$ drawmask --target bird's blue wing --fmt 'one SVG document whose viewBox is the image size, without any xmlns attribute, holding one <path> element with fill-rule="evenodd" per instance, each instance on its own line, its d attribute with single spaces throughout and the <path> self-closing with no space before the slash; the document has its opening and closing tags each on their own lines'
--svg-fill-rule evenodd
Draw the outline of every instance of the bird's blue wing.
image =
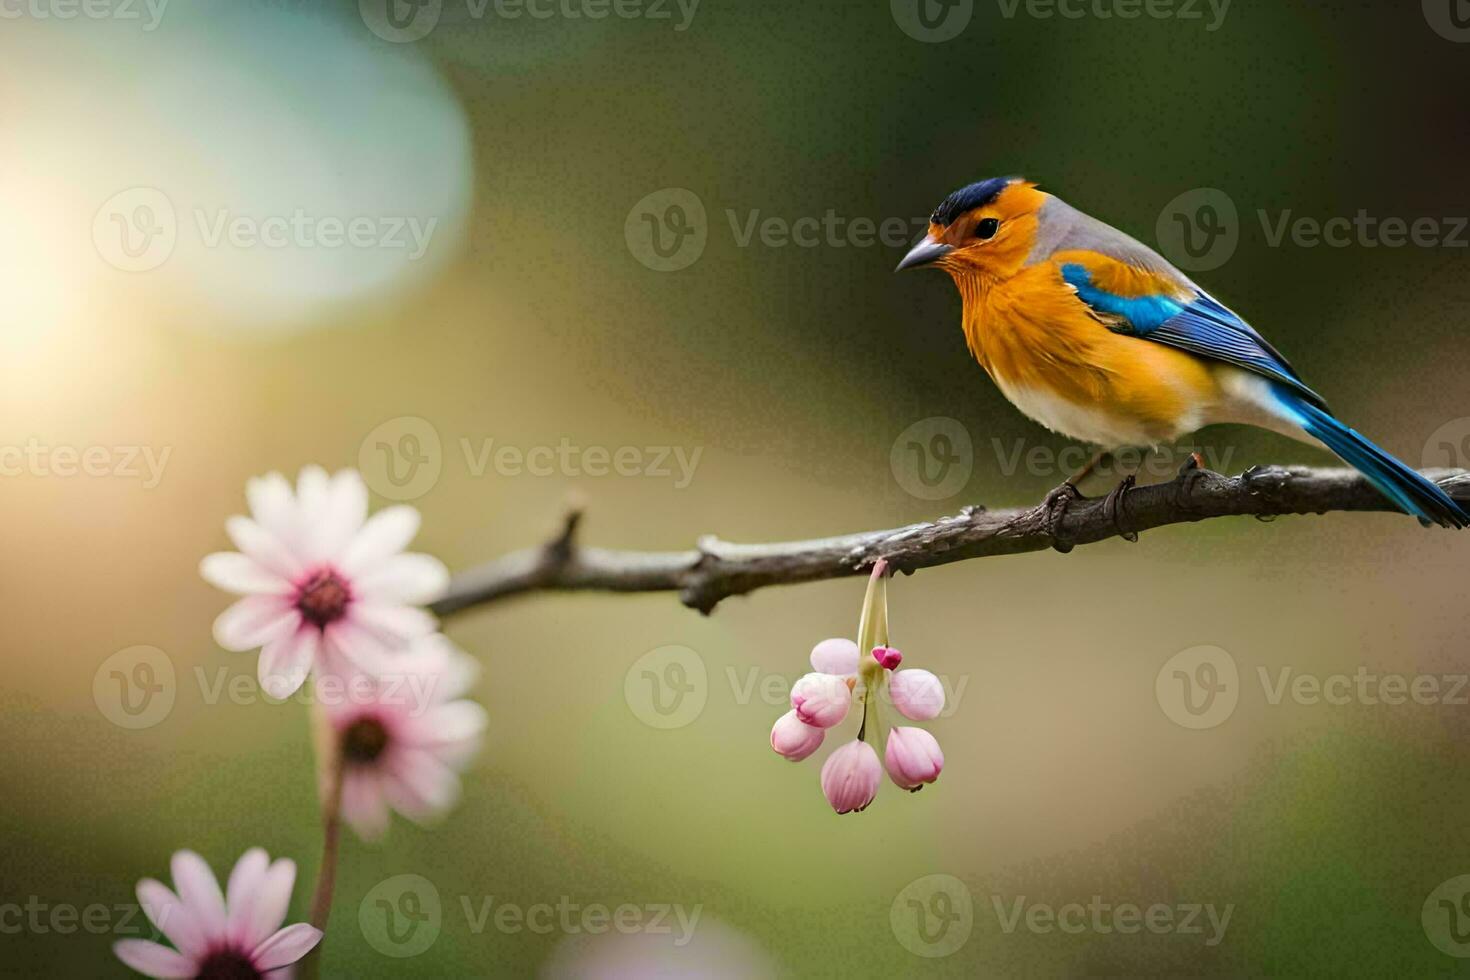
<svg viewBox="0 0 1470 980">
<path fill-rule="evenodd" d="M 1093 309 L 1115 331 L 1181 349 L 1197 355 L 1229 363 L 1284 384 L 1310 402 L 1326 410 L 1326 402 L 1306 385 L 1284 357 L 1242 318 L 1179 274 L 1178 283 L 1171 291 L 1162 285 L 1158 294 L 1129 297 L 1120 296 L 1099 287 L 1086 261 L 1065 261 L 1061 263 L 1062 278 L 1074 288 L 1079 299 Z M 1165 280 L 1174 278 L 1160 271 L 1147 270 Z M 1102 255 L 1104 261 L 1119 261 Z"/>
</svg>

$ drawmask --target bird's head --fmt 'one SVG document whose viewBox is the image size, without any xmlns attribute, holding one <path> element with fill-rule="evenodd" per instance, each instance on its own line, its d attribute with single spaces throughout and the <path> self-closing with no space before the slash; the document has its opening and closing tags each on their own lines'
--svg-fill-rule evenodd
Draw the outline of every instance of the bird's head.
<svg viewBox="0 0 1470 980">
<path fill-rule="evenodd" d="M 1022 268 L 1037 239 L 1040 208 L 1048 196 L 1020 177 L 982 179 L 952 193 L 933 211 L 926 236 L 910 250 L 894 271 L 926 266 L 940 267 L 958 281 L 969 278 L 997 281 L 1008 278 Z"/>
</svg>

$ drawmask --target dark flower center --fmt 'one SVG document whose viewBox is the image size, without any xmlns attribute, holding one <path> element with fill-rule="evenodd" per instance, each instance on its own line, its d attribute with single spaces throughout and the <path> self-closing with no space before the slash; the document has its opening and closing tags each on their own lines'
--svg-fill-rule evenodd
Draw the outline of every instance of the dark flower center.
<svg viewBox="0 0 1470 980">
<path fill-rule="evenodd" d="M 250 959 L 242 953 L 228 948 L 211 953 L 203 962 L 197 975 L 197 980 L 259 980 L 263 976 L 254 966 Z"/>
<path fill-rule="evenodd" d="M 351 593 L 346 583 L 330 568 L 325 568 L 312 573 L 298 588 L 296 604 L 305 619 L 322 629 L 342 616 L 351 600 Z"/>
<path fill-rule="evenodd" d="M 369 764 L 377 760 L 389 743 L 389 734 L 380 722 L 370 717 L 354 721 L 344 732 L 342 738 L 342 754 L 349 763 Z"/>
</svg>

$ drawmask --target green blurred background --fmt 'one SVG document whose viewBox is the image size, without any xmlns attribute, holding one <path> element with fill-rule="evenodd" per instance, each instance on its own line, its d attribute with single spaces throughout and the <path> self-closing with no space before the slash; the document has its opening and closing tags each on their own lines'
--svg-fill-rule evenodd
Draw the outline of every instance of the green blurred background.
<svg viewBox="0 0 1470 980">
<path fill-rule="evenodd" d="M 766 218 L 914 219 L 960 183 L 1018 172 L 1147 242 L 1179 194 L 1215 187 L 1239 209 L 1234 254 L 1197 277 L 1269 335 L 1344 417 L 1413 463 L 1464 465 L 1469 427 L 1466 248 L 1273 245 L 1257 215 L 1433 217 L 1445 236 L 1470 208 L 1464 169 L 1470 47 L 1438 24 L 1437 5 L 1239 1 L 1200 18 L 1046 17 L 991 0 L 953 8 L 964 29 L 944 42 L 911 37 L 912 3 L 702 1 L 692 13 L 645 2 L 636 17 L 516 17 L 450 0 L 426 37 L 391 42 L 374 4 L 169 3 L 154 27 L 114 14 L 61 19 L 56 0 L 28 0 L 1 24 L 0 444 L 168 450 L 161 480 L 11 471 L 0 482 L 4 639 L 0 903 L 116 906 L 187 845 L 222 873 L 251 844 L 301 863 L 292 916 L 303 919 L 319 846 L 306 706 L 210 700 L 198 678 L 253 677 L 255 657 L 218 650 L 209 627 L 228 600 L 197 577 L 252 474 L 363 465 L 381 506 L 394 490 L 375 447 L 425 422 L 440 442 L 411 498 L 425 519 L 417 544 L 458 570 L 549 536 L 572 494 L 586 501 L 585 541 L 611 547 L 682 549 L 706 532 L 739 542 L 812 537 L 1034 501 L 1062 477 L 1053 467 L 1007 465 L 1015 449 L 1067 447 L 1008 406 L 965 351 L 953 287 L 939 274 L 890 275 L 901 249 L 822 235 L 814 247 L 741 242 L 735 227 Z M 492 721 L 460 806 L 433 830 L 398 821 L 380 846 L 347 839 L 324 963 L 327 976 L 650 975 L 652 961 L 683 975 L 1444 975 L 1464 967 L 1436 946 L 1431 892 L 1470 869 L 1466 705 L 1272 702 L 1258 674 L 1464 676 L 1467 541 L 1391 514 L 1178 526 L 1080 550 L 964 563 L 897 580 L 890 595 L 894 645 L 951 683 L 951 712 L 931 725 L 948 757 L 941 781 L 912 797 L 887 784 L 865 814 L 836 818 L 817 789 L 820 757 L 792 766 L 772 755 L 765 737 L 814 641 L 855 632 L 860 580 L 761 591 L 701 617 L 668 596 L 543 595 L 455 616 L 445 631 L 485 666 L 476 694 Z M 300 207 L 315 215 L 436 218 L 426 253 L 205 245 L 189 215 L 199 207 L 258 217 Z M 694 940 L 478 929 L 462 908 L 492 903 L 699 906 Z M 700 456 L 692 479 L 476 471 L 485 441 L 516 446 L 677 447 Z M 1222 942 L 1203 934 L 1005 928 L 1016 901 L 1055 907 L 1100 902 L 1232 907 Z M 1199 644 L 1223 647 L 1239 668 L 1237 707 L 1220 725 L 1196 731 L 1173 722 L 1154 683 L 1169 658 Z M 93 693 L 104 660 L 136 644 L 164 650 L 176 673 L 173 709 L 144 730 L 114 725 Z M 444 906 L 435 941 L 416 957 L 385 957 L 358 926 L 371 889 L 402 873 L 429 880 Z M 11 928 L 0 918 L 0 971 L 17 976 L 124 976 L 104 932 Z M 688 647 L 705 672 L 702 712 L 677 730 L 647 725 L 624 684 L 639 658 L 668 644 Z M 158 268 L 128 272 L 105 240 L 111 196 L 138 186 L 162 192 L 179 212 L 178 246 Z M 971 436 L 970 477 L 942 499 L 922 499 L 889 453 L 908 427 L 945 416 Z M 672 273 L 648 267 L 638 202 L 668 187 L 690 190 L 704 208 L 702 255 Z M 973 902 L 943 957 L 915 931 L 906 888 L 929 875 L 950 875 Z M 1328 462 L 1319 453 L 1266 434 L 1221 429 L 1199 438 L 1231 472 L 1257 462 Z"/>
</svg>

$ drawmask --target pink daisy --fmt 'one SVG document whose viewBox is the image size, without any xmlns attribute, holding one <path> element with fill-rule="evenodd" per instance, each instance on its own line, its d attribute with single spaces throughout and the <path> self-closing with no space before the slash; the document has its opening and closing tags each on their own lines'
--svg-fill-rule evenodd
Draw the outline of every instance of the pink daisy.
<svg viewBox="0 0 1470 980">
<path fill-rule="evenodd" d="M 408 506 L 389 507 L 368 518 L 368 493 L 358 473 L 347 469 L 330 477 L 318 466 L 303 468 L 294 491 L 278 472 L 249 480 L 245 491 L 252 517 L 229 517 L 225 528 L 239 551 L 210 554 L 200 563 L 201 576 L 221 589 L 243 596 L 216 619 L 213 632 L 219 645 L 234 652 L 261 648 L 257 674 L 263 689 L 274 698 L 286 698 L 299 688 L 314 665 L 348 661 L 369 672 L 384 669 L 384 655 L 436 630 L 435 619 L 420 606 L 441 594 L 449 581 L 445 565 L 429 555 L 402 553 L 419 528 L 419 512 Z"/>
<path fill-rule="evenodd" d="M 296 865 L 289 858 L 271 862 L 263 849 L 250 848 L 234 866 L 224 894 L 206 861 L 190 850 L 180 850 L 172 856 L 171 867 L 176 893 L 155 879 L 140 880 L 136 894 L 146 915 L 175 948 L 141 939 L 124 939 L 114 943 L 114 952 L 128 967 L 153 978 L 280 978 L 290 975 L 288 968 L 312 950 L 322 938 L 322 931 L 302 922 L 282 928 L 295 879 Z"/>
<path fill-rule="evenodd" d="M 425 822 L 451 809 L 460 795 L 460 775 L 479 747 L 488 719 L 482 706 L 464 698 L 478 673 L 478 664 L 439 633 L 413 642 L 391 671 L 379 676 L 318 674 L 318 698 L 343 764 L 341 807 L 342 818 L 364 839 L 379 839 L 387 829 L 391 809 L 416 822 Z M 368 696 L 335 697 L 327 689 L 342 690 L 341 679 L 348 691 L 370 691 Z"/>
</svg>

